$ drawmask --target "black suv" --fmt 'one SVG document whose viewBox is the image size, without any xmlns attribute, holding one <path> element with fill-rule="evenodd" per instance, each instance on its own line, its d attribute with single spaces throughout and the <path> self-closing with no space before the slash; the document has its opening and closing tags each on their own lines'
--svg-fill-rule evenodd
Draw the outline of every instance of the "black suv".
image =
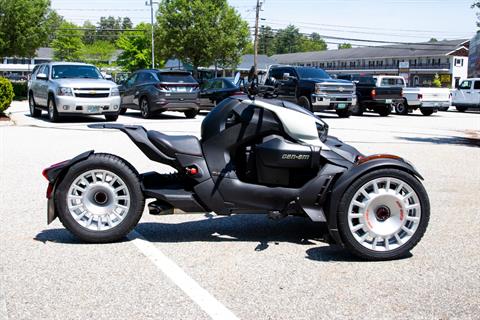
<svg viewBox="0 0 480 320">
<path fill-rule="evenodd" d="M 199 93 L 199 85 L 189 72 L 183 71 L 164 71 L 152 69 L 146 70 L 139 70 L 130 75 L 130 77 L 124 81 L 120 87 L 120 91 L 122 96 L 121 109 L 121 114 L 125 113 L 127 108 L 140 110 L 143 118 L 149 118 L 158 113 L 166 111 L 176 111 L 183 112 L 187 118 L 193 118 L 198 114 L 200 106 Z"/>
</svg>

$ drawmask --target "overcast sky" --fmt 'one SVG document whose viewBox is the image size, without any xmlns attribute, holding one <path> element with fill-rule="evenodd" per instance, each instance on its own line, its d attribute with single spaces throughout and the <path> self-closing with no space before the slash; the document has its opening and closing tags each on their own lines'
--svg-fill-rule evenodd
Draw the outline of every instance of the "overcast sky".
<svg viewBox="0 0 480 320">
<path fill-rule="evenodd" d="M 264 0 L 261 24 L 268 25 L 275 29 L 284 27 L 290 23 L 300 28 L 301 32 L 309 33 L 316 32 L 322 35 L 348 38 L 411 42 L 425 41 L 433 37 L 440 39 L 456 39 L 472 37 L 476 31 L 476 10 L 471 9 L 470 5 L 474 0 Z M 52 6 L 68 20 L 80 24 L 87 20 L 95 22 L 102 16 L 129 16 L 135 24 L 143 21 L 150 22 L 150 16 L 149 7 L 145 6 L 145 0 L 83 0 L 79 1 L 65 0 L 52 0 Z M 229 0 L 228 2 L 237 9 L 250 25 L 254 26 L 256 0 Z M 343 42 L 337 39 L 325 39 L 330 42 L 329 47 L 336 47 L 335 42 Z"/>
</svg>

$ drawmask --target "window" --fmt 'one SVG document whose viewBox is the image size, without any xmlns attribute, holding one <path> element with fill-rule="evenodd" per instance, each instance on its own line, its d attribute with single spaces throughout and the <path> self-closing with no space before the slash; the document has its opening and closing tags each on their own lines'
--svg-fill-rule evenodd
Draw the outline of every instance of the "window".
<svg viewBox="0 0 480 320">
<path fill-rule="evenodd" d="M 470 89 L 472 85 L 472 81 L 463 81 L 459 87 L 459 89 L 468 90 Z"/>
<path fill-rule="evenodd" d="M 135 82 L 138 76 L 138 73 L 136 73 L 132 75 L 126 80 L 126 83 L 125 81 L 126 86 L 132 86 Z"/>
<path fill-rule="evenodd" d="M 45 65 L 45 67 L 43 73 L 44 73 L 48 76 L 46 77 L 49 78 L 50 68 L 50 66 L 49 65 Z"/>
<path fill-rule="evenodd" d="M 179 72 L 172 72 L 164 73 L 158 72 L 158 77 L 160 82 L 164 82 L 185 83 L 196 83 L 196 80 L 189 74 L 191 73 Z"/>
<path fill-rule="evenodd" d="M 54 65 L 52 69 L 52 79 L 67 78 L 79 78 L 100 79 L 104 79 L 100 72 L 95 66 L 87 65 L 72 65 L 67 64 L 63 65 Z M 45 70 L 48 75 L 48 64 Z"/>
<path fill-rule="evenodd" d="M 480 90 L 480 81 L 475 81 L 474 85 L 474 89 L 476 90 Z"/>
<path fill-rule="evenodd" d="M 155 82 L 157 81 L 153 75 L 149 72 L 143 72 L 139 74 L 138 79 L 139 77 L 138 82 L 141 83 Z"/>
<path fill-rule="evenodd" d="M 456 67 L 462 67 L 463 65 L 463 59 L 459 58 L 456 58 L 454 64 Z"/>
<path fill-rule="evenodd" d="M 404 80 L 401 78 L 383 78 L 381 82 L 381 86 L 404 86 Z"/>
</svg>

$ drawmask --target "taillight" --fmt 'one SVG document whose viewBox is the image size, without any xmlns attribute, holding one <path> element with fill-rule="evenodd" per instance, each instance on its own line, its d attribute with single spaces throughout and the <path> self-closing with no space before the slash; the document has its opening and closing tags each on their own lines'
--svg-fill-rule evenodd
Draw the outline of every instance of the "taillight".
<svg viewBox="0 0 480 320">
<path fill-rule="evenodd" d="M 373 98 L 377 97 L 376 96 L 376 91 L 374 88 L 371 92 L 372 99 Z"/>
<path fill-rule="evenodd" d="M 51 198 L 53 190 L 53 184 L 51 183 L 49 183 L 47 189 L 46 194 L 46 198 L 49 199 Z"/>
<path fill-rule="evenodd" d="M 167 85 L 158 83 L 154 85 L 156 86 L 155 87 L 159 89 L 164 91 L 168 91 L 169 89 Z"/>
<path fill-rule="evenodd" d="M 422 100 L 423 98 L 423 94 L 418 94 L 417 96 L 418 100 Z"/>
<path fill-rule="evenodd" d="M 232 96 L 240 96 L 245 95 L 245 93 L 240 91 L 232 93 Z"/>
</svg>

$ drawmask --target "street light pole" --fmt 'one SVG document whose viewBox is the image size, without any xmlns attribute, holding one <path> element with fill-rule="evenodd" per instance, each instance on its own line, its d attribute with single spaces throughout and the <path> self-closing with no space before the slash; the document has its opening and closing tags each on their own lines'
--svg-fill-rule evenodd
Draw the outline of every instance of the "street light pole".
<svg viewBox="0 0 480 320">
<path fill-rule="evenodd" d="M 256 9 L 255 29 L 254 42 L 254 67 L 256 71 L 257 69 L 257 64 L 258 46 L 258 32 L 259 16 L 262 3 L 261 4 L 260 0 L 257 0 Z"/>
<path fill-rule="evenodd" d="M 152 69 L 156 68 L 155 67 L 155 53 L 154 34 L 154 13 L 153 4 L 157 3 L 152 1 L 154 0 L 148 0 L 150 1 L 146 1 L 145 4 L 146 6 L 150 6 L 151 20 L 151 45 L 152 65 Z"/>
</svg>

